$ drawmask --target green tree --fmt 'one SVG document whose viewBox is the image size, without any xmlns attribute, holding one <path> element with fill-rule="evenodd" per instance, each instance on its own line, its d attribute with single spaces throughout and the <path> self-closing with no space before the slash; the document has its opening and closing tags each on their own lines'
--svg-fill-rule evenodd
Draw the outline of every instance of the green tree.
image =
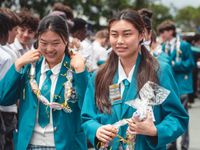
<svg viewBox="0 0 200 150">
<path fill-rule="evenodd" d="M 176 20 L 178 24 L 181 28 L 183 28 L 184 31 L 196 31 L 197 27 L 200 26 L 200 16 L 199 18 L 200 11 L 200 7 L 196 8 L 189 6 L 187 7 L 185 7 L 179 10 L 178 11 L 176 16 Z"/>
<path fill-rule="evenodd" d="M 132 8 L 136 10 L 146 7 L 152 9 L 154 13 L 153 18 L 153 25 L 154 27 L 161 22 L 166 19 L 172 18 L 171 14 L 169 12 L 169 8 L 165 6 L 156 4 L 155 3 L 154 5 L 152 0 L 115 0 L 117 1 L 111 0 L 59 0 L 60 3 L 61 2 L 70 6 L 74 11 L 77 16 L 80 17 L 84 15 L 97 29 L 102 25 L 100 21 L 103 18 L 106 22 L 116 11 L 121 10 L 127 8 Z M 20 8 L 21 8 L 25 7 L 33 10 L 37 13 L 42 17 L 48 14 L 53 4 L 54 3 L 58 1 L 58 0 L 18 0 L 19 2 Z M 5 4 L 10 8 L 14 5 L 16 5 L 16 0 L 4 0 L 4 6 Z"/>
<path fill-rule="evenodd" d="M 149 7 L 149 4 L 150 0 L 135 0 L 134 7 L 136 10 L 143 8 L 145 8 Z"/>
<path fill-rule="evenodd" d="M 149 7 L 149 10 L 150 8 L 153 12 L 153 19 L 152 17 L 153 23 L 153 27 L 156 31 L 157 26 L 162 22 L 167 19 L 173 19 L 173 17 L 170 12 L 170 9 L 168 7 L 161 4 L 156 4 L 152 3 Z"/>
</svg>

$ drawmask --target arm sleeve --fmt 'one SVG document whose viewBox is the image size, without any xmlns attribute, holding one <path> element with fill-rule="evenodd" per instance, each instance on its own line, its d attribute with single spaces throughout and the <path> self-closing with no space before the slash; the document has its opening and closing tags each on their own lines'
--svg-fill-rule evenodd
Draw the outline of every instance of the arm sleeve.
<svg viewBox="0 0 200 150">
<path fill-rule="evenodd" d="M 20 84 L 22 73 L 17 72 L 15 68 L 15 65 L 13 64 L 4 77 L 0 82 L 0 105 L 7 106 L 14 104 L 18 101 L 16 100 L 19 99 L 20 93 Z"/>
<path fill-rule="evenodd" d="M 157 131 L 157 135 L 158 136 L 154 137 L 147 136 L 147 141 L 148 145 L 154 149 L 165 146 L 167 144 L 173 141 L 181 135 L 182 135 L 187 128 L 189 119 L 188 115 L 181 103 L 181 102 L 177 94 L 177 86 L 174 79 L 171 71 L 168 66 L 164 68 L 162 72 L 161 70 L 159 81 L 160 79 L 160 85 L 169 90 L 170 90 L 170 94 L 167 98 L 161 105 L 160 107 L 161 111 L 161 122 L 156 125 Z"/>
<path fill-rule="evenodd" d="M 11 59 L 7 57 L 4 58 L 0 57 L 0 80 L 3 78 L 12 65 L 13 63 Z"/>
<path fill-rule="evenodd" d="M 174 70 L 174 71 L 179 72 L 184 72 L 191 71 L 195 66 L 194 58 L 193 57 L 190 44 L 184 42 L 181 47 L 182 51 L 182 54 L 181 61 L 176 62 L 176 60 L 173 66 L 172 64 L 172 66 Z"/>
<path fill-rule="evenodd" d="M 97 112 L 97 108 L 95 104 L 94 91 L 94 78 L 91 78 L 88 84 L 84 101 L 81 114 L 82 120 L 82 126 L 86 135 L 91 143 L 96 147 L 96 143 L 97 145 L 95 138 L 96 140 L 96 132 L 97 130 L 101 125 L 98 120 L 97 118 L 98 118 Z"/>
<path fill-rule="evenodd" d="M 80 109 L 82 108 L 84 97 L 86 90 L 88 82 L 89 74 L 87 71 L 87 70 L 84 71 L 80 73 L 78 73 L 74 75 L 75 79 L 75 83 L 77 92 L 79 97 L 78 104 Z"/>
</svg>

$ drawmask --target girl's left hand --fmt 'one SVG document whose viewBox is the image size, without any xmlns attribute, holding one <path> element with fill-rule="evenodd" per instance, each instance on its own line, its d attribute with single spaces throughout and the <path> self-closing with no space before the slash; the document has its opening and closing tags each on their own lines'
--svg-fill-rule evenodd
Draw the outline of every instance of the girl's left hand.
<svg viewBox="0 0 200 150">
<path fill-rule="evenodd" d="M 156 126 L 155 126 L 150 112 L 147 113 L 147 117 L 144 121 L 140 121 L 137 117 L 131 119 L 131 121 L 127 124 L 129 125 L 128 130 L 127 132 L 131 134 L 135 134 L 135 135 L 139 134 L 151 136 L 157 136 L 157 130 Z"/>
<path fill-rule="evenodd" d="M 77 53 L 78 54 L 72 54 L 71 57 L 71 64 L 70 62 L 71 66 L 72 67 L 75 69 L 76 73 L 80 73 L 84 71 L 85 69 L 85 60 L 81 55 Z"/>
</svg>

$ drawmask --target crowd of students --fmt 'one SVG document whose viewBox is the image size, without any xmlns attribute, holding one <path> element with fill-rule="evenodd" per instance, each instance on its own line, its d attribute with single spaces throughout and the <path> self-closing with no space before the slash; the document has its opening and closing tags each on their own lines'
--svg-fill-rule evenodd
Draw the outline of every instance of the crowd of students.
<svg viewBox="0 0 200 150">
<path fill-rule="evenodd" d="M 49 14 L 40 19 L 32 13 L 24 10 L 18 13 L 6 8 L 0 8 L 0 108 L 0 149 L 32 150 L 49 149 L 66 150 L 85 150 L 89 148 L 89 142 L 96 149 L 111 149 L 116 150 L 121 149 L 126 150 L 130 149 L 127 137 L 131 135 L 136 139 L 132 139 L 133 149 L 138 150 L 177 150 L 176 139 L 182 135 L 181 149 L 189 150 L 188 109 L 189 95 L 192 93 L 197 81 L 193 81 L 192 73 L 198 60 L 193 58 L 191 44 L 182 40 L 176 32 L 176 26 L 174 22 L 167 20 L 158 25 L 157 33 L 152 26 L 152 18 L 153 12 L 145 8 L 137 11 L 130 9 L 125 9 L 115 13 L 108 23 L 107 28 L 103 28 L 95 33 L 92 38 L 88 36 L 87 23 L 84 19 L 74 17 L 72 9 L 61 3 L 56 3 Z M 148 80 L 168 90 L 169 94 L 163 103 L 145 111 L 145 118 L 141 120 L 138 116 L 133 115 L 137 110 L 125 104 L 134 99 L 141 98 L 139 93 Z M 114 124 L 125 119 L 128 122 L 124 125 L 117 128 Z M 193 45 L 199 47 L 199 39 Z"/>
</svg>

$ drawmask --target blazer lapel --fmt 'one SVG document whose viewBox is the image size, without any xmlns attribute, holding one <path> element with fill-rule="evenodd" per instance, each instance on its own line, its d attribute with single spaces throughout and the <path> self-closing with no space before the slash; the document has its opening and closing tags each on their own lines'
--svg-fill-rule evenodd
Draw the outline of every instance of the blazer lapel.
<svg viewBox="0 0 200 150">
<path fill-rule="evenodd" d="M 128 101 L 135 99 L 137 95 L 137 80 L 136 80 L 138 68 L 140 61 L 141 57 L 139 53 L 138 56 L 135 67 L 134 71 L 130 85 L 129 90 L 128 88 L 127 96 L 122 105 L 122 111 L 121 118 L 123 118 L 128 110 L 129 110 L 130 106 L 129 107 L 126 103 L 125 105 L 125 102 Z"/>
<path fill-rule="evenodd" d="M 60 103 L 64 101 L 63 98 L 64 100 L 64 95 L 61 96 L 60 93 L 63 88 L 64 88 L 64 84 L 67 80 L 66 75 L 68 68 L 67 66 L 70 66 L 70 58 L 68 56 L 64 56 L 66 57 L 64 58 L 60 72 L 58 76 L 58 80 L 57 81 L 55 90 L 54 95 L 54 101 L 53 99 L 54 103 L 56 101 Z"/>
</svg>

